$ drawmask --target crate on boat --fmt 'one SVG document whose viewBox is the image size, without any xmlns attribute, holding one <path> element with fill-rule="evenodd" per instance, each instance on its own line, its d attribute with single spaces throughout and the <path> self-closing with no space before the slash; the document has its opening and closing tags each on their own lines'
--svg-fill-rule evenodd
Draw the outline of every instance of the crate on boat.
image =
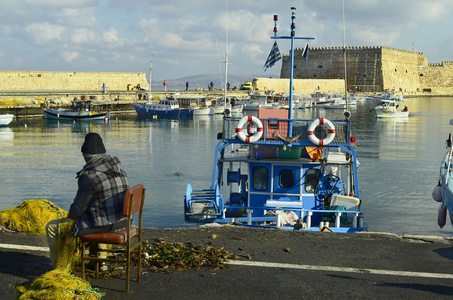
<svg viewBox="0 0 453 300">
<path fill-rule="evenodd" d="M 335 222 L 336 216 L 335 212 L 329 213 L 324 212 L 322 220 L 325 222 L 330 222 L 328 223 L 334 224 Z M 346 211 L 346 206 L 342 205 L 332 205 L 324 208 L 324 210 L 330 210 L 338 212 L 342 211 Z M 343 224 L 347 224 L 348 222 L 348 218 L 346 213 L 342 213 L 340 217 L 340 223 Z"/>
</svg>

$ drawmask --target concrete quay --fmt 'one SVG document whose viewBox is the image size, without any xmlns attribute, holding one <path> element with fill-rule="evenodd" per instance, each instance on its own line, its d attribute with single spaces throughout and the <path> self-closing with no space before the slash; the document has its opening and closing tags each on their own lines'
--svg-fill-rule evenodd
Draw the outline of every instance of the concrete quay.
<svg viewBox="0 0 453 300">
<path fill-rule="evenodd" d="M 136 282 L 136 272 L 132 271 L 131 294 L 124 294 L 125 278 L 89 279 L 91 285 L 106 292 L 105 299 L 214 299 L 269 299 L 282 297 L 293 299 L 450 299 L 453 294 L 453 249 L 452 239 L 422 236 L 400 236 L 384 233 L 365 233 L 343 234 L 323 232 L 309 232 L 247 228 L 236 226 L 226 226 L 210 227 L 203 226 L 190 228 L 168 229 L 146 228 L 143 237 L 151 242 L 156 238 L 162 238 L 169 242 L 191 243 L 225 249 L 234 253 L 238 258 L 230 261 L 224 270 L 195 269 L 167 274 L 150 272 L 144 268 L 141 283 Z M 0 279 L 2 283 L 0 290 L 3 299 L 16 299 L 20 296 L 13 291 L 15 286 L 24 284 L 38 277 L 51 268 L 45 237 L 33 236 L 23 233 L 0 233 Z"/>
</svg>

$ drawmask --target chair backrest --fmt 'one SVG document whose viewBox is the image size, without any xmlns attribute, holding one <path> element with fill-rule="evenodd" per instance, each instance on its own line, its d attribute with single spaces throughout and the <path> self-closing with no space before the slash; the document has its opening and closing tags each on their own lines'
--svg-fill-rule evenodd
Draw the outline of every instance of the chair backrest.
<svg viewBox="0 0 453 300">
<path fill-rule="evenodd" d="M 133 187 L 128 189 L 125 194 L 124 198 L 123 209 L 123 215 L 127 218 L 129 209 L 130 205 L 131 200 L 132 202 L 130 216 L 141 210 L 142 206 L 142 201 L 144 190 L 144 185 L 142 184 L 138 184 Z"/>
</svg>

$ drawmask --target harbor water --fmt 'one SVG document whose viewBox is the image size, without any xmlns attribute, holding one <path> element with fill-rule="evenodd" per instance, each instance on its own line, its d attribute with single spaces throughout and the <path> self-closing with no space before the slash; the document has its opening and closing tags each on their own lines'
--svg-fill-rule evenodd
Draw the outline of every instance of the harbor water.
<svg viewBox="0 0 453 300">
<path fill-rule="evenodd" d="M 158 119 L 144 118 L 132 115 L 112 116 L 111 122 L 64 122 L 33 118 L 15 120 L 7 127 L 0 128 L 1 169 L 0 178 L 0 211 L 16 206 L 29 199 L 47 199 L 67 210 L 71 204 L 77 189 L 76 174 L 84 164 L 80 149 L 86 133 L 97 132 L 103 137 L 108 153 L 116 156 L 120 159 L 132 185 L 143 183 L 146 188 L 144 223 L 145 227 L 172 228 L 195 226 L 184 222 L 183 199 L 188 182 L 196 189 L 208 188 L 211 180 L 215 147 L 217 143 L 217 134 L 222 129 L 222 116 L 196 116 L 192 119 Z M 393 120 L 377 119 L 370 110 L 374 103 L 361 103 L 351 107 L 353 134 L 356 138 L 359 167 L 359 178 L 363 212 L 369 231 L 388 232 L 400 234 L 452 236 L 453 228 L 448 224 L 441 230 L 437 224 L 437 212 L 439 204 L 433 201 L 431 193 L 438 180 L 440 163 L 445 152 L 445 141 L 453 127 L 448 124 L 453 115 L 453 98 L 411 98 L 410 118 Z M 343 119 L 343 110 L 313 108 L 304 110 L 295 110 L 295 118 L 310 118 L 324 117 L 332 120 Z"/>
</svg>

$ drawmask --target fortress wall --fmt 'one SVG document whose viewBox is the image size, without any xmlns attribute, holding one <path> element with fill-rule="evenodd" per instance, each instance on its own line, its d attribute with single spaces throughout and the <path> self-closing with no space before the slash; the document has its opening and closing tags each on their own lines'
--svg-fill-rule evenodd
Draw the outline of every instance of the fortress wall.
<svg viewBox="0 0 453 300">
<path fill-rule="evenodd" d="M 383 85 L 383 81 L 381 67 L 381 47 L 347 47 L 346 51 L 347 59 L 348 88 L 352 90 L 365 91 L 380 91 Z M 345 68 L 344 65 L 344 53 L 342 47 L 311 47 L 308 53 L 308 63 L 302 56 L 303 49 L 295 49 L 295 61 L 294 78 L 307 79 L 344 79 Z M 281 75 L 282 78 L 289 78 L 290 66 L 290 59 L 289 55 L 284 55 L 283 59 Z"/>
<path fill-rule="evenodd" d="M 139 85 L 142 87 L 150 87 L 146 77 L 146 73 L 104 72 L 60 72 L 38 71 L 0 71 L 0 90 L 5 91 L 13 90 L 40 91 L 48 91 L 57 90 L 61 91 L 90 90 L 102 90 L 104 82 L 109 90 L 127 90 L 129 85 L 132 87 Z"/>
<path fill-rule="evenodd" d="M 312 93 L 316 90 L 326 92 L 344 92 L 344 80 L 340 79 L 331 80 L 327 79 L 296 79 L 293 81 L 294 93 Z M 273 90 L 274 94 L 289 93 L 289 79 L 269 78 L 253 78 L 253 84 L 254 88 L 259 92 L 263 92 Z"/>
<path fill-rule="evenodd" d="M 445 61 L 439 64 L 429 64 L 428 66 L 420 68 L 419 73 L 419 78 L 421 86 L 424 92 L 428 92 L 433 94 L 448 95 L 453 95 L 453 62 L 449 61 Z"/>
<path fill-rule="evenodd" d="M 418 74 L 420 62 L 423 62 L 424 55 L 418 52 L 408 51 L 385 47 L 382 47 L 382 69 L 384 82 L 383 86 L 384 90 L 392 90 L 406 92 L 415 92 L 420 90 L 419 72 Z"/>
<path fill-rule="evenodd" d="M 436 72 L 426 71 L 432 66 L 428 66 L 428 62 L 423 53 L 397 49 L 386 47 L 366 47 L 346 47 L 347 62 L 348 88 L 355 91 L 376 92 L 393 89 L 397 91 L 402 91 L 408 93 L 419 92 L 423 90 L 425 84 L 431 81 L 427 79 L 433 77 Z M 308 53 L 309 58 L 307 64 L 302 56 L 302 49 L 295 49 L 294 78 L 305 79 L 344 79 L 344 55 L 342 47 L 311 47 Z M 289 78 L 290 66 L 290 56 L 284 54 L 281 73 L 281 78 Z M 449 73 L 447 72 L 444 79 L 436 80 L 433 78 L 433 85 L 446 91 L 446 87 L 451 84 L 445 81 Z M 420 70 L 425 70 L 425 75 L 424 81 L 420 80 Z"/>
</svg>

